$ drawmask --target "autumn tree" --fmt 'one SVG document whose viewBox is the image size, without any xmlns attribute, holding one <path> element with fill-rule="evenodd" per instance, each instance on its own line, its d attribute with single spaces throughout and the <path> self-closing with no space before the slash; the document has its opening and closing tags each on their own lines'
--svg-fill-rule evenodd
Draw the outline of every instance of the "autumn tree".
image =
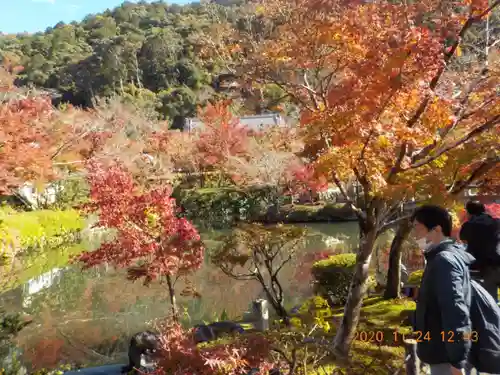
<svg viewBox="0 0 500 375">
<path fill-rule="evenodd" d="M 260 224 L 242 224 L 230 234 L 221 238 L 222 245 L 211 254 L 211 261 L 216 265 L 227 275 L 238 280 L 254 280 L 260 283 L 267 298 L 278 315 L 288 323 L 288 314 L 284 306 L 285 297 L 281 281 L 279 277 L 280 271 L 293 259 L 305 236 L 305 229 L 293 226 L 264 226 Z"/>
<path fill-rule="evenodd" d="M 498 65 L 494 65 L 499 56 L 498 45 L 498 30 L 490 27 L 500 15 L 498 7 L 482 19 L 470 25 L 470 28 L 463 32 L 461 43 L 457 46 L 455 56 L 448 61 L 448 65 L 441 78 L 441 82 L 437 87 L 437 92 L 441 97 L 454 103 L 455 108 L 452 118 L 456 123 L 474 115 L 480 115 L 481 108 L 499 99 L 494 95 L 498 80 Z M 463 207 L 462 199 L 465 190 L 473 185 L 479 194 L 497 191 L 500 187 L 500 154 L 498 148 L 499 128 L 476 136 L 474 142 L 468 142 L 448 151 L 445 168 L 435 168 L 432 174 L 427 176 L 427 186 L 416 199 L 420 201 L 430 201 L 437 204 L 444 204 L 456 211 L 461 211 Z M 400 296 L 400 268 L 404 242 L 410 234 L 411 228 L 408 218 L 404 218 L 399 224 L 390 250 L 386 289 L 384 294 L 384 298 L 396 298 Z M 446 190 L 430 191 L 429 187 L 444 183 Z M 494 70 L 489 69 L 490 64 Z"/>
<path fill-rule="evenodd" d="M 249 138 L 247 129 L 239 123 L 238 118 L 231 113 L 228 108 L 228 103 L 222 102 L 218 102 L 213 105 L 209 105 L 204 109 L 199 111 L 199 117 L 203 124 L 203 128 L 199 132 L 199 138 L 197 142 L 197 149 L 205 165 L 206 170 L 212 167 L 218 170 L 223 174 L 227 173 L 226 167 L 227 161 L 230 157 L 244 154 L 246 150 Z"/>
<path fill-rule="evenodd" d="M 26 181 L 37 181 L 43 177 L 50 178 L 53 172 L 50 156 L 50 141 L 47 126 L 47 119 L 51 117 L 53 111 L 49 100 L 42 98 L 29 98 L 23 95 L 14 85 L 14 74 L 23 68 L 19 67 L 12 67 L 6 61 L 0 68 L 0 182 L 0 194 L 12 193 Z"/>
<path fill-rule="evenodd" d="M 464 206 L 463 198 L 465 191 L 473 185 L 477 193 L 481 194 L 499 191 L 500 185 L 500 154 L 498 148 L 499 130 L 497 125 L 496 130 L 489 131 L 477 137 L 474 142 L 468 142 L 460 147 L 449 151 L 444 167 L 434 169 L 432 173 L 425 176 L 427 183 L 420 185 L 420 193 L 413 197 L 418 201 L 424 201 L 447 206 L 455 213 L 462 210 Z M 395 236 L 392 242 L 389 255 L 389 266 L 387 276 L 387 283 L 384 295 L 387 299 L 400 297 L 401 279 L 401 261 L 404 249 L 403 245 L 410 235 L 411 225 L 407 212 L 401 213 L 402 219 L 398 224 Z M 484 77 L 485 90 L 491 92 L 485 94 L 490 96 L 496 77 Z M 470 101 L 468 111 L 475 111 L 474 107 Z M 433 187 L 441 185 L 440 191 L 432 191 Z"/>
<path fill-rule="evenodd" d="M 198 173 L 202 168 L 202 161 L 197 149 L 198 135 L 187 132 L 183 132 L 170 130 L 162 130 L 154 133 L 148 141 L 147 148 L 147 152 L 154 158 L 157 170 L 157 177 L 164 176 L 168 178 L 168 171 L 182 173 L 189 175 Z"/>
<path fill-rule="evenodd" d="M 277 205 L 280 197 L 287 194 L 297 194 L 311 191 L 316 192 L 326 188 L 326 181 L 314 175 L 314 171 L 309 164 L 297 155 L 303 150 L 303 144 L 297 139 L 297 129 L 285 127 L 276 127 L 250 133 L 245 153 L 238 155 L 231 155 L 226 162 L 226 169 L 233 175 L 233 179 L 237 185 L 269 189 L 270 203 Z"/>
<path fill-rule="evenodd" d="M 52 107 L 51 98 L 33 91 L 28 91 L 16 88 L 13 84 L 15 69 L 5 65 L 0 70 L 0 93 L 3 99 L 0 103 L 0 164 L 1 168 L 0 177 L 0 192 L 5 193 L 15 194 L 16 189 L 25 183 L 34 183 L 36 187 L 55 180 L 65 179 L 66 174 L 77 171 L 82 171 L 85 161 L 103 151 L 103 148 L 120 123 L 105 121 L 97 111 L 87 111 L 75 108 L 69 105 L 58 108 Z"/>
<path fill-rule="evenodd" d="M 220 102 L 200 113 L 200 118 L 204 121 L 205 127 L 199 134 L 198 148 L 201 158 L 212 167 L 217 169 L 223 174 L 237 187 L 247 191 L 258 191 L 265 192 L 263 197 L 266 205 L 275 211 L 279 211 L 280 199 L 285 195 L 297 194 L 303 192 L 316 192 L 326 188 L 326 181 L 320 176 L 315 176 L 314 172 L 310 165 L 297 154 L 303 149 L 303 145 L 297 136 L 297 129 L 289 127 L 273 127 L 256 130 L 243 127 L 238 120 L 230 111 L 227 102 Z"/>
<path fill-rule="evenodd" d="M 0 105 L 0 193 L 12 193 L 14 189 L 20 186 L 27 181 L 37 181 L 42 178 L 51 178 L 53 172 L 49 149 L 50 142 L 47 131 L 40 123 L 40 117 L 49 116 L 52 109 L 49 101 L 42 99 L 25 99 L 17 101 L 11 101 Z"/>
<path fill-rule="evenodd" d="M 228 103 L 221 101 L 199 109 L 199 118 L 203 125 L 199 128 L 186 132 L 164 129 L 154 132 L 148 143 L 147 150 L 155 159 L 154 163 L 157 171 L 173 171 L 189 175 L 194 173 L 200 176 L 202 186 L 204 174 L 209 173 L 217 173 L 221 182 L 225 178 L 229 178 L 227 164 L 228 159 L 245 152 L 248 139 L 248 130 L 241 126 L 238 120 L 228 109 Z"/>
<path fill-rule="evenodd" d="M 261 335 L 247 334 L 234 338 L 230 343 L 224 342 L 213 345 L 200 347 L 196 343 L 194 339 L 193 330 L 185 330 L 177 323 L 166 322 L 159 327 L 160 335 L 160 347 L 158 352 L 159 366 L 165 373 L 176 375 L 192 374 L 209 375 L 216 373 L 221 373 L 232 375 L 248 373 L 249 368 L 258 368 L 262 374 L 266 374 L 274 367 L 287 368 L 286 364 L 280 362 L 275 359 L 272 352 L 278 350 L 272 341 Z"/>
<path fill-rule="evenodd" d="M 481 161 L 498 151 L 499 104 L 494 83 L 499 79 L 498 63 L 491 64 L 486 72 L 480 70 L 475 73 L 481 84 L 465 85 L 461 91 L 449 86 L 448 67 L 455 58 L 463 36 L 469 28 L 498 6 L 498 0 L 489 6 L 484 2 L 447 2 L 448 7 L 437 1 L 406 3 L 391 2 L 297 1 L 267 0 L 255 7 L 261 19 L 269 18 L 274 21 L 268 32 L 268 38 L 257 43 L 253 33 L 238 33 L 234 43 L 225 42 L 233 60 L 242 64 L 242 76 L 252 78 L 258 83 L 271 82 L 280 85 L 301 108 L 300 126 L 303 132 L 305 147 L 304 153 L 314 164 L 316 172 L 335 184 L 356 213 L 360 229 L 360 241 L 355 270 L 342 320 L 333 344 L 334 351 L 346 356 L 353 340 L 367 283 L 370 262 L 376 238 L 393 225 L 403 204 L 411 199 L 445 194 L 451 182 L 448 172 L 453 169 L 453 155 L 473 146 L 483 151 Z M 346 181 L 353 181 L 360 186 L 361 198 L 355 201 L 346 192 Z M 474 163 L 473 154 L 468 156 L 467 166 Z M 462 170 L 464 178 L 473 174 Z"/>
<path fill-rule="evenodd" d="M 108 262 L 120 268 L 125 267 L 128 271 L 128 278 L 134 280 L 142 278 L 146 284 L 158 279 L 166 282 L 174 318 L 177 318 L 175 283 L 177 279 L 201 267 L 203 262 L 204 250 L 199 234 L 192 224 L 185 219 L 177 217 L 177 209 L 175 201 L 171 196 L 172 189 L 168 185 L 148 190 L 142 189 L 134 180 L 131 173 L 118 162 L 107 166 L 93 161 L 88 166 L 88 178 L 90 186 L 90 201 L 84 208 L 86 212 L 98 213 L 99 218 L 95 226 L 111 229 L 115 234 L 114 239 L 101 245 L 97 250 L 79 255 L 76 260 L 82 262 L 85 268 L 103 264 Z"/>
</svg>

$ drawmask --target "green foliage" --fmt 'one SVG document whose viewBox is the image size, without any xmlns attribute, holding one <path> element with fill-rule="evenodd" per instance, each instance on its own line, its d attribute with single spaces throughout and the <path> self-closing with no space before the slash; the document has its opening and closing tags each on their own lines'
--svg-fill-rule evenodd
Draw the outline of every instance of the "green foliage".
<svg viewBox="0 0 500 375">
<path fill-rule="evenodd" d="M 240 221 L 256 221 L 270 223 L 277 223 L 281 222 L 292 223 L 319 222 L 345 220 L 351 217 L 352 212 L 345 204 L 319 205 L 312 206 L 300 205 L 279 205 L 279 211 L 271 214 L 269 208 L 273 201 L 269 196 L 272 192 L 267 189 L 243 190 L 232 187 L 214 187 L 212 188 L 192 189 L 178 188 L 174 195 L 178 203 L 183 209 L 183 215 L 201 227 L 209 227 L 215 229 L 220 229 L 230 227 Z M 215 185 L 218 178 L 215 174 L 206 174 L 205 178 L 208 185 Z M 285 197 L 279 197 L 281 201 Z"/>
<path fill-rule="evenodd" d="M 410 274 L 407 283 L 409 285 L 414 285 L 419 286 L 421 282 L 423 274 L 423 270 L 417 270 Z"/>
<path fill-rule="evenodd" d="M 0 309 L 0 375 L 16 375 L 20 372 L 22 367 L 19 359 L 19 355 L 14 346 L 13 340 L 21 330 L 31 323 L 31 321 L 23 319 L 20 314 L 8 314 L 4 311 Z"/>
<path fill-rule="evenodd" d="M 332 328 L 331 324 L 329 323 L 328 319 L 333 317 L 334 313 L 327 300 L 320 296 L 314 296 L 303 303 L 298 312 L 299 316 L 293 317 L 290 320 L 291 325 L 297 327 L 301 327 L 304 325 L 309 325 L 314 324 L 325 332 L 329 332 Z"/>
<path fill-rule="evenodd" d="M 142 113 L 149 117 L 154 119 L 158 117 L 159 115 L 157 111 L 161 104 L 160 101 L 154 92 L 144 88 L 139 88 L 131 84 L 127 84 L 124 88 L 123 92 L 121 94 L 122 99 L 125 104 L 134 106 Z"/>
<path fill-rule="evenodd" d="M 60 365 L 55 369 L 41 369 L 36 371 L 31 375 L 62 375 L 66 372 L 68 371 L 75 370 L 74 366 L 68 365 L 70 364 L 63 364 L 65 365 Z"/>
<path fill-rule="evenodd" d="M 342 221 L 353 218 L 353 212 L 348 204 L 329 204 L 307 205 L 294 204 L 290 205 L 281 206 L 278 215 L 275 219 L 275 221 L 285 221 L 290 223 L 299 222 L 315 222 L 338 221 Z"/>
<path fill-rule="evenodd" d="M 331 304 L 344 304 L 347 298 L 351 281 L 354 274 L 354 269 L 356 262 L 356 254 L 350 253 L 335 255 L 323 260 L 318 261 L 314 263 L 311 272 L 314 279 L 315 291 L 329 300 Z M 368 280 L 370 285 L 374 283 L 373 277 Z"/>
<path fill-rule="evenodd" d="M 349 269 L 353 268 L 356 262 L 356 254 L 352 253 L 348 253 L 346 254 L 340 254 L 329 257 L 329 258 L 318 261 L 313 265 L 313 268 L 328 269 L 336 268 L 340 268 L 344 269 L 345 268 Z"/>
<path fill-rule="evenodd" d="M 13 246 L 12 241 L 9 240 L 8 235 L 7 229 L 3 219 L 1 217 L 0 219 L 0 267 L 6 264 L 7 263 L 10 249 Z"/>
<path fill-rule="evenodd" d="M 291 332 L 282 327 L 278 332 L 268 332 L 266 336 L 275 337 L 274 343 L 276 347 L 288 348 L 293 347 L 297 348 L 297 363 L 308 363 L 302 368 L 300 364 L 298 373 L 316 375 L 341 373 L 341 371 L 351 374 L 379 374 L 394 373 L 396 369 L 403 368 L 404 352 L 402 334 L 407 334 L 411 332 L 411 328 L 407 323 L 408 312 L 415 310 L 415 302 L 408 299 L 385 300 L 380 297 L 364 298 L 357 334 L 352 346 L 351 357 L 349 361 L 338 361 L 333 358 L 327 358 L 320 356 L 325 354 L 323 343 L 315 345 L 314 340 L 330 342 L 335 335 L 338 322 L 342 317 L 344 311 L 342 307 L 332 308 L 324 298 L 318 296 L 314 296 L 305 301 L 297 312 L 291 319 L 292 327 Z M 314 353 L 321 353 L 317 358 Z"/>
<path fill-rule="evenodd" d="M 64 99 L 76 105 L 91 106 L 94 99 L 119 95 L 143 108 L 154 110 L 178 128 L 186 116 L 195 116 L 197 107 L 217 97 L 221 98 L 230 95 L 222 89 L 213 87 L 223 65 L 219 61 L 205 60 L 202 50 L 215 25 L 239 25 L 247 22 L 248 7 L 238 5 L 231 1 L 224 5 L 212 4 L 207 5 L 191 4 L 180 6 L 176 4 L 169 5 L 165 2 L 126 2 L 111 10 L 85 17 L 82 21 L 69 24 L 59 23 L 54 27 L 36 34 L 0 35 L 0 60 L 7 59 L 25 68 L 18 80 L 18 84 L 33 85 L 45 88 L 55 89 L 64 94 Z M 271 109 L 284 102 L 283 94 L 277 86 L 268 86 L 264 91 L 265 106 Z M 241 95 L 239 102 L 246 103 L 246 98 Z"/>
<path fill-rule="evenodd" d="M 56 210 L 68 210 L 87 202 L 89 195 L 89 188 L 85 179 L 81 178 L 73 178 L 71 179 L 55 181 L 52 184 L 57 192 L 56 195 L 55 203 L 49 205 L 45 208 Z"/>
<path fill-rule="evenodd" d="M 362 311 L 363 311 L 363 323 L 367 326 L 375 326 L 384 327 L 388 332 L 396 330 L 403 332 L 409 332 L 410 328 L 406 322 L 410 312 L 414 311 L 416 308 L 416 303 L 411 299 L 406 298 L 385 300 L 381 297 L 371 297 L 364 300 Z"/>
<path fill-rule="evenodd" d="M 179 204 L 182 208 L 183 215 L 198 226 L 219 229 L 229 227 L 235 224 L 237 221 L 250 219 L 258 207 L 258 202 L 255 198 L 240 190 L 232 188 L 206 188 L 204 189 L 197 189 L 183 190 L 179 191 L 176 197 Z"/>
<path fill-rule="evenodd" d="M 222 312 L 219 319 L 220 321 L 224 321 L 229 320 L 229 317 L 225 308 Z"/>
<path fill-rule="evenodd" d="M 158 97 L 160 102 L 159 111 L 165 119 L 170 118 L 174 129 L 183 129 L 183 122 L 184 118 L 191 116 L 196 112 L 197 102 L 197 98 L 195 92 L 187 86 L 182 86 L 180 87 L 167 89 L 159 92 Z"/>
<path fill-rule="evenodd" d="M 30 321 L 26 321 L 21 318 L 20 314 L 6 314 L 4 311 L 0 310 L 0 341 L 7 340 L 15 336 L 25 327 L 32 322 Z"/>
<path fill-rule="evenodd" d="M 232 7 L 224 11 L 213 11 L 214 6 L 208 7 L 197 5 L 169 5 L 163 2 L 145 3 L 126 2 L 110 11 L 88 16 L 82 21 L 69 24 L 60 23 L 44 32 L 28 35 L 0 35 L 0 60 L 8 59 L 25 67 L 17 82 L 26 85 L 31 84 L 60 91 L 75 105 L 91 106 L 93 100 L 99 97 L 108 97 L 118 94 L 142 107 L 155 110 L 164 117 L 181 124 L 181 116 L 196 116 L 196 105 L 210 99 L 214 91 L 210 84 L 217 73 L 214 64 L 202 60 L 199 53 L 200 37 L 216 22 L 229 22 L 234 17 L 236 8 Z"/>
<path fill-rule="evenodd" d="M 77 233 L 83 229 L 85 225 L 85 221 L 76 210 L 66 210 L 62 211 L 56 210 L 42 210 L 27 212 L 18 212 L 6 207 L 0 209 L 0 219 L 3 223 L 5 232 L 8 240 L 18 240 L 20 248 L 25 249 L 31 249 L 57 245 L 69 240 Z"/>
</svg>

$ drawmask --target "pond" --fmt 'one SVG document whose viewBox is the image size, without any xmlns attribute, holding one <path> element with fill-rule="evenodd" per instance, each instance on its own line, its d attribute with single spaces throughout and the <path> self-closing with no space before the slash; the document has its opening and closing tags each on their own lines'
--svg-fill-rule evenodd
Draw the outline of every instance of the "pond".
<svg viewBox="0 0 500 375">
<path fill-rule="evenodd" d="M 23 354 L 23 362 L 33 369 L 52 368 L 59 363 L 95 364 L 123 362 L 128 340 L 131 335 L 147 327 L 148 322 L 164 317 L 170 312 L 166 286 L 156 283 L 146 287 L 140 282 L 126 281 L 124 271 L 106 267 L 84 271 L 76 265 L 68 265 L 69 257 L 86 249 L 92 249 L 99 244 L 95 243 L 84 243 L 39 255 L 28 257 L 16 266 L 14 273 L 18 278 L 1 281 L 0 307 L 8 311 L 28 314 L 35 321 L 22 331 L 15 342 Z M 213 321 L 222 317 L 236 320 L 247 309 L 252 300 L 263 296 L 261 287 L 254 281 L 238 281 L 231 279 L 206 261 L 204 266 L 190 278 L 202 298 L 180 297 L 184 325 L 193 325 L 203 321 Z M 354 251 L 358 243 L 357 224 L 353 222 L 305 225 L 310 230 L 305 245 L 294 263 L 290 263 L 280 274 L 288 299 L 286 304 L 290 307 L 311 294 L 308 278 L 308 266 L 304 264 L 303 255 L 334 247 L 342 251 Z M 205 231 L 202 235 L 208 250 L 216 244 L 214 240 L 219 233 Z M 183 289 L 181 284 L 176 291 Z"/>
</svg>

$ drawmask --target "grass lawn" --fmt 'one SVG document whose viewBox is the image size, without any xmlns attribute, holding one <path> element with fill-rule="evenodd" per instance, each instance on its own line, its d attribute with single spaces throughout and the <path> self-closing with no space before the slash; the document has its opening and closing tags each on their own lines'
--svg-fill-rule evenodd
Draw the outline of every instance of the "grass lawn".
<svg viewBox="0 0 500 375">
<path fill-rule="evenodd" d="M 349 359 L 340 360 L 330 357 L 323 359 L 319 368 L 307 368 L 307 374 L 321 375 L 334 373 L 355 374 L 387 374 L 392 373 L 398 369 L 403 369 L 404 363 L 404 335 L 411 333 L 411 327 L 407 325 L 406 321 L 409 312 L 415 309 L 415 302 L 409 299 L 389 300 L 384 300 L 380 297 L 373 297 L 365 299 L 362 309 L 358 328 Z M 327 318 L 332 328 L 328 333 L 318 332 L 316 338 L 324 337 L 328 342 L 332 342 L 343 315 L 343 306 L 332 310 L 333 316 Z M 303 348 L 310 352 L 311 348 Z M 343 372 L 333 372 L 337 370 Z"/>
<path fill-rule="evenodd" d="M 81 217 L 76 210 L 66 210 L 62 211 L 50 210 L 40 210 L 25 212 L 19 212 L 7 207 L 0 207 L 0 218 L 3 240 L 10 241 L 19 241 L 18 246 L 23 249 L 30 247 L 42 246 L 53 239 L 68 233 L 81 231 L 85 226 L 85 219 Z"/>
</svg>

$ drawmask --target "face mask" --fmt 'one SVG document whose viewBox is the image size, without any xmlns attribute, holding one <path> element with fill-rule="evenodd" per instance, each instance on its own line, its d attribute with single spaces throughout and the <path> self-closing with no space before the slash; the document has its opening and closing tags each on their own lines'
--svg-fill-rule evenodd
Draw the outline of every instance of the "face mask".
<svg viewBox="0 0 500 375">
<path fill-rule="evenodd" d="M 424 251 L 426 250 L 428 246 L 428 242 L 426 238 L 427 237 L 423 237 L 417 240 L 416 241 L 417 244 L 422 251 Z"/>
</svg>

